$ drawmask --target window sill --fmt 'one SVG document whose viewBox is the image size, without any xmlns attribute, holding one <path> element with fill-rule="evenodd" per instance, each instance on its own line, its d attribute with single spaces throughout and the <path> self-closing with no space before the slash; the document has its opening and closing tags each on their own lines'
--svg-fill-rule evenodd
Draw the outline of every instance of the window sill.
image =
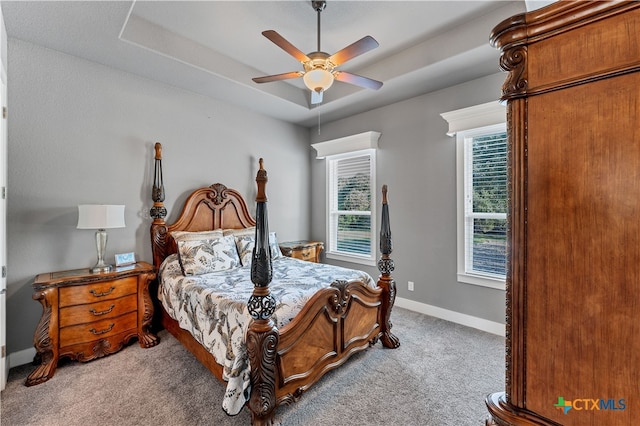
<svg viewBox="0 0 640 426">
<path fill-rule="evenodd" d="M 494 278 L 464 273 L 458 273 L 457 278 L 458 282 L 459 282 L 486 287 L 501 290 L 506 290 L 506 284 L 504 279 Z"/>
<path fill-rule="evenodd" d="M 352 256 L 328 252 L 324 255 L 328 258 L 340 261 L 361 264 L 371 266 L 376 266 L 377 263 L 375 259 L 365 258 L 364 257 Z"/>
</svg>

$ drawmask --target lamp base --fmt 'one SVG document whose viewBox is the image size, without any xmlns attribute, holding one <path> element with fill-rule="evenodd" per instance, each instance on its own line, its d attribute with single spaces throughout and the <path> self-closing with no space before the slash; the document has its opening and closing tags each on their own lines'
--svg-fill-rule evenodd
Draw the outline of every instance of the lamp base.
<svg viewBox="0 0 640 426">
<path fill-rule="evenodd" d="M 110 272 L 113 270 L 112 265 L 106 264 L 104 260 L 104 255 L 106 251 L 106 246 L 108 238 L 107 232 L 103 229 L 98 229 L 96 233 L 97 262 L 95 266 L 91 269 L 91 273 L 101 273 Z"/>
<path fill-rule="evenodd" d="M 113 266 L 112 265 L 108 265 L 102 264 L 104 265 L 97 265 L 90 269 L 91 273 L 101 273 L 110 272 L 113 270 Z"/>
</svg>

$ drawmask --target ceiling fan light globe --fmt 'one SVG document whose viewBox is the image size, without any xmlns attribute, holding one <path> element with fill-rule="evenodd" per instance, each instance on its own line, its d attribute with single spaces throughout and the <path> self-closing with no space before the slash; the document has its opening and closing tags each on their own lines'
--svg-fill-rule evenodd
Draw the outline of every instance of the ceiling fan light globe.
<svg viewBox="0 0 640 426">
<path fill-rule="evenodd" d="M 313 91 L 325 91 L 330 88 L 333 83 L 334 79 L 333 75 L 329 71 L 322 69 L 315 69 L 305 73 L 303 77 L 304 82 L 307 87 L 308 88 Z"/>
</svg>

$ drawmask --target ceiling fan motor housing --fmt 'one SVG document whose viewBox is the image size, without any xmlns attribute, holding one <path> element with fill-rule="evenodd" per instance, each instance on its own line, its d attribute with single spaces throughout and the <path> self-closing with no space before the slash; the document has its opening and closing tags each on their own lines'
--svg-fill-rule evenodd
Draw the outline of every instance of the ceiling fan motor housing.
<svg viewBox="0 0 640 426">
<path fill-rule="evenodd" d="M 311 60 L 303 63 L 305 71 L 309 71 L 315 69 L 323 69 L 331 72 L 335 66 L 332 62 L 327 59 L 331 56 L 327 53 L 323 52 L 312 52 L 307 55 Z"/>
</svg>

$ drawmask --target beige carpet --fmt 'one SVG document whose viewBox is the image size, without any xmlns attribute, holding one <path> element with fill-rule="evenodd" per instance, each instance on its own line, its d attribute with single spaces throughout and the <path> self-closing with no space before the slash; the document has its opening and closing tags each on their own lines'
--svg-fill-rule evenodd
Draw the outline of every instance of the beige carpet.
<svg viewBox="0 0 640 426">
<path fill-rule="evenodd" d="M 283 425 L 335 425 L 482 426 L 487 416 L 484 399 L 488 393 L 504 390 L 504 338 L 402 309 L 396 308 L 392 314 L 393 331 L 401 340 L 401 347 L 392 351 L 379 344 L 355 356 L 344 365 L 325 376 L 294 405 L 277 408 L 276 420 Z M 33 387 L 24 387 L 24 380 L 34 367 L 29 365 L 12 368 L 6 388 L 1 395 L 1 424 L 6 426 L 41 425 L 103 425 L 249 425 L 250 416 L 246 408 L 237 416 L 229 417 L 220 409 L 224 387 L 170 335 L 162 330 L 160 344 L 154 348 L 141 349 L 136 342 L 114 355 L 87 363 L 62 362 L 53 378 L 47 382 Z"/>
</svg>

